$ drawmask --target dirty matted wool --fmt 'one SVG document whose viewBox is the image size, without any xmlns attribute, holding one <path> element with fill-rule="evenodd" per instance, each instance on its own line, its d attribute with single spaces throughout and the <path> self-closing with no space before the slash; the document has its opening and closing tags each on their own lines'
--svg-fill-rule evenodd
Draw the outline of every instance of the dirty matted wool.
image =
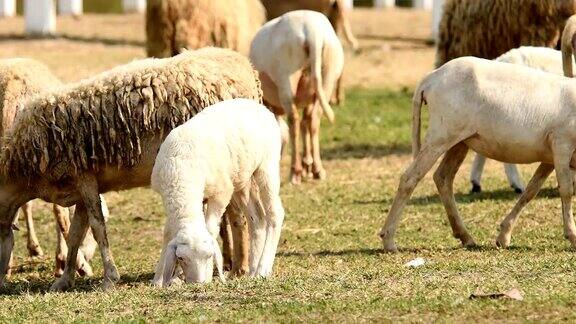
<svg viewBox="0 0 576 324">
<path fill-rule="evenodd" d="M 440 66 L 452 59 L 463 56 L 474 56 L 489 59 L 493 59 L 514 48 L 522 46 L 535 46 L 554 47 L 557 43 L 566 20 L 570 16 L 575 13 L 575 0 L 447 0 L 445 4 L 442 19 L 440 24 L 439 39 L 436 56 L 436 67 Z"/>
<path fill-rule="evenodd" d="M 35 95 L 61 86 L 62 82 L 51 72 L 47 66 L 42 63 L 32 59 L 23 58 L 0 59 L 0 135 L 4 134 L 6 130 L 10 129 L 16 115 L 26 101 Z"/>
<path fill-rule="evenodd" d="M 64 163 L 70 172 L 95 171 L 105 166 L 131 167 L 137 164 L 142 155 L 142 141 L 158 136 L 162 138 L 174 128 L 191 118 L 205 107 L 226 99 L 245 98 L 260 101 L 262 96 L 258 77 L 247 58 L 230 50 L 211 48 L 206 48 L 196 51 L 187 51 L 173 58 L 140 60 L 116 68 L 75 84 L 68 85 L 38 96 L 31 100 L 17 117 L 11 132 L 3 138 L 2 156 L 0 162 L 4 176 L 31 177 L 49 172 L 55 165 Z"/>
<path fill-rule="evenodd" d="M 207 46 L 214 46 L 232 49 L 247 55 L 253 37 L 265 21 L 265 11 L 259 0 L 148 0 L 146 16 L 147 54 L 151 57 L 168 57 L 178 54 L 184 49 L 196 49 Z"/>
</svg>

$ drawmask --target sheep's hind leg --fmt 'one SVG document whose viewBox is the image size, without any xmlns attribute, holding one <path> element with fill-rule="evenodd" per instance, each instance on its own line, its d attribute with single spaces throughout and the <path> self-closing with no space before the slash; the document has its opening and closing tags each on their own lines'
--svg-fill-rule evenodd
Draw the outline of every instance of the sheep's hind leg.
<svg viewBox="0 0 576 324">
<path fill-rule="evenodd" d="M 304 155 L 302 160 L 303 168 L 303 176 L 307 178 L 312 178 L 313 172 L 313 165 L 314 161 L 312 153 L 312 134 L 311 130 L 312 118 L 313 118 L 312 113 L 314 105 L 312 104 L 305 108 L 303 118 L 300 123 L 300 126 L 302 135 L 303 149 Z"/>
<path fill-rule="evenodd" d="M 319 179 L 321 180 L 326 178 L 326 172 L 324 168 L 321 160 L 320 147 L 320 142 L 319 138 L 320 134 L 320 126 L 321 122 L 322 112 L 321 108 L 317 104 L 312 114 L 310 126 L 311 138 L 312 151 L 313 161 L 313 174 L 315 179 Z"/>
<path fill-rule="evenodd" d="M 525 190 L 520 197 L 511 211 L 500 224 L 500 231 L 495 243 L 498 247 L 507 248 L 510 244 L 512 231 L 519 216 L 520 212 L 538 193 L 543 184 L 547 178 L 554 169 L 554 165 L 541 163 L 529 182 Z"/>
<path fill-rule="evenodd" d="M 466 134 L 458 138 L 452 142 L 446 142 L 442 139 L 429 139 L 430 135 L 430 130 L 422 148 L 414 160 L 408 168 L 403 174 L 400 179 L 398 188 L 384 225 L 379 234 L 383 242 L 384 250 L 390 252 L 396 252 L 397 250 L 394 240 L 394 236 L 403 210 L 410 197 L 417 185 L 421 180 L 433 166 L 440 156 L 452 147 L 470 136 L 470 134 Z"/>
<path fill-rule="evenodd" d="M 220 227 L 220 236 L 222 240 L 223 269 L 225 271 L 230 271 L 232 268 L 232 263 L 233 263 L 232 259 L 233 249 L 232 247 L 233 241 L 230 223 L 229 218 L 229 212 L 227 208 L 222 220 Z"/>
<path fill-rule="evenodd" d="M 242 209 L 244 214 L 247 219 L 250 240 L 249 255 L 249 276 L 253 277 L 257 275 L 258 266 L 263 252 L 266 236 L 266 226 L 263 218 L 260 216 L 264 214 L 261 204 L 260 206 L 256 200 L 250 198 L 250 188 L 244 188 L 246 189 L 235 194 L 235 200 Z"/>
<path fill-rule="evenodd" d="M 74 260 L 76 259 L 79 247 L 88 229 L 89 224 L 87 211 L 83 203 L 76 205 L 75 215 L 72 221 L 68 238 L 68 244 L 69 246 L 67 258 L 69 260 Z M 68 262 L 65 266 L 62 276 L 54 282 L 50 289 L 52 291 L 63 291 L 73 286 L 74 284 L 76 268 L 74 264 Z"/>
<path fill-rule="evenodd" d="M 463 143 L 459 143 L 446 152 L 442 161 L 434 175 L 434 181 L 437 187 L 440 197 L 445 209 L 453 232 L 453 236 L 461 241 L 464 247 L 468 247 L 475 246 L 475 242 L 466 229 L 458 212 L 453 191 L 453 185 L 455 176 L 465 158 L 468 151 L 467 145 Z"/>
<path fill-rule="evenodd" d="M 35 232 L 34 222 L 32 216 L 32 202 L 29 202 L 21 207 L 21 210 L 24 215 L 27 229 L 27 249 L 31 257 L 43 256 L 43 251 L 40 245 L 39 241 Z"/>
</svg>

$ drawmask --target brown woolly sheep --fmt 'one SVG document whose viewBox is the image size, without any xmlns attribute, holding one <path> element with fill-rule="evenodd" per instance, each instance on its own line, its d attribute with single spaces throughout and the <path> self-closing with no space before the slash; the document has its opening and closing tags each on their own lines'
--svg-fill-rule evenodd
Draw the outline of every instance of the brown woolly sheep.
<svg viewBox="0 0 576 324">
<path fill-rule="evenodd" d="M 11 128 L 16 116 L 25 104 L 26 100 L 40 93 L 52 90 L 62 85 L 61 81 L 43 64 L 35 60 L 22 58 L 0 60 L 0 137 Z M 69 217 L 68 211 L 58 205 L 52 205 L 57 225 L 58 244 L 56 250 L 56 259 L 55 276 L 61 274 L 64 268 L 67 248 L 65 238 L 68 232 Z M 21 210 L 24 215 L 27 229 L 27 248 L 30 256 L 41 256 L 43 253 L 36 235 L 32 215 L 32 202 L 28 202 L 22 206 Z M 80 273 L 89 275 L 93 272 L 82 252 L 77 262 Z M 85 242 L 88 247 L 93 241 L 92 237 L 88 236 Z M 94 242 L 91 248 L 96 248 Z M 93 254 L 93 250 L 88 252 Z"/>
<path fill-rule="evenodd" d="M 514 48 L 526 46 L 556 47 L 561 31 L 567 18 L 575 13 L 575 0 L 448 0 L 445 4 L 440 26 L 439 38 L 436 56 L 436 67 L 440 66 L 452 59 L 463 56 L 474 56 L 489 59 L 493 59 Z"/>
<path fill-rule="evenodd" d="M 196 49 L 207 46 L 214 46 L 232 49 L 244 54 L 248 53 L 252 38 L 259 28 L 265 21 L 265 11 L 259 0 L 148 0 L 146 16 L 147 56 L 160 58 L 173 56 L 179 53 L 184 49 Z"/>
<path fill-rule="evenodd" d="M 205 107 L 226 99 L 243 98 L 261 101 L 262 94 L 257 74 L 246 57 L 229 50 L 213 48 L 206 48 L 196 51 L 188 51 L 172 58 L 139 60 L 116 68 L 75 84 L 68 85 L 37 97 L 29 102 L 17 117 L 10 134 L 2 140 L 0 183 L 0 284 L 3 283 L 14 241 L 12 226 L 18 206 L 36 197 L 64 206 L 77 205 L 70 229 L 68 260 L 75 260 L 81 239 L 90 225 L 99 245 L 104 267 L 104 288 L 111 286 L 119 277 L 109 246 L 99 193 L 148 186 L 158 148 L 171 130 L 191 118 Z M 75 271 L 68 263 L 63 274 L 52 286 L 51 290 L 63 290 L 73 286 Z"/>
<path fill-rule="evenodd" d="M 572 57 L 574 54 L 574 50 L 576 47 L 576 14 L 567 20 L 566 25 L 563 31 L 562 36 L 561 42 L 562 48 L 561 47 L 562 52 L 563 72 L 566 77 L 574 77 L 573 72 Z"/>
</svg>

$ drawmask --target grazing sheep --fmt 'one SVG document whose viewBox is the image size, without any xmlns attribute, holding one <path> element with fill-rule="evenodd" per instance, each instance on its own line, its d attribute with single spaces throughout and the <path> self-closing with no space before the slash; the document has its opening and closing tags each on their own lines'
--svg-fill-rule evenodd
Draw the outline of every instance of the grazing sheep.
<svg viewBox="0 0 576 324">
<path fill-rule="evenodd" d="M 511 50 L 497 58 L 496 61 L 522 65 L 548 72 L 562 75 L 562 52 L 550 48 L 542 47 L 534 47 L 524 46 L 519 48 Z M 481 177 L 486 158 L 476 153 L 473 163 L 471 173 L 472 192 L 481 192 Z M 524 191 L 524 185 L 516 165 L 505 163 L 504 166 L 509 183 L 516 193 L 520 193 Z"/>
<path fill-rule="evenodd" d="M 342 31 L 346 40 L 352 48 L 356 50 L 358 47 L 358 42 L 353 34 L 347 17 L 343 0 L 284 0 L 280 1 L 276 0 L 262 0 L 262 3 L 266 9 L 267 19 L 271 20 L 283 15 L 288 12 L 298 10 L 310 10 L 320 12 L 328 17 L 335 31 L 339 33 Z"/>
<path fill-rule="evenodd" d="M 74 260 L 82 237 L 90 224 L 95 238 L 98 243 L 104 266 L 104 288 L 111 286 L 119 277 L 109 246 L 99 193 L 145 186 L 149 185 L 153 165 L 160 144 L 171 130 L 191 118 L 205 107 L 223 100 L 243 97 L 256 100 L 261 98 L 260 84 L 256 73 L 246 58 L 230 50 L 211 48 L 189 51 L 168 59 L 145 59 L 121 66 L 88 79 L 39 96 L 29 102 L 16 119 L 10 134 L 3 139 L 0 176 L 0 285 L 3 282 L 13 245 L 12 225 L 18 206 L 36 197 L 64 206 L 76 205 L 75 215 L 72 220 L 68 241 L 69 247 L 68 260 Z M 52 286 L 51 290 L 63 290 L 74 284 L 74 271 L 67 262 L 64 273 Z"/>
<path fill-rule="evenodd" d="M 259 0 L 148 0 L 146 16 L 147 56 L 160 58 L 173 56 L 179 53 L 184 49 L 196 49 L 208 46 L 214 46 L 228 48 L 247 54 L 253 36 L 265 21 L 265 11 Z"/>
<path fill-rule="evenodd" d="M 563 72 L 566 77 L 573 77 L 573 68 L 574 64 L 573 60 L 574 50 L 576 47 L 576 14 L 567 20 L 566 25 L 563 31 L 561 40 L 562 52 Z"/>
<path fill-rule="evenodd" d="M 443 159 L 434 175 L 434 180 L 445 208 L 455 237 L 460 239 L 464 246 L 476 245 L 467 231 L 458 213 L 453 193 L 453 179 L 469 148 L 489 158 L 508 163 L 529 163 L 540 162 L 540 165 L 513 209 L 501 224 L 501 230 L 496 242 L 499 246 L 506 247 L 510 244 L 511 231 L 522 208 L 535 197 L 548 175 L 555 169 L 561 198 L 565 235 L 576 248 L 576 228 L 572 214 L 571 199 L 573 195 L 572 168 L 576 167 L 573 157 L 576 146 L 576 130 L 573 125 L 576 121 L 576 85 L 571 79 L 522 66 L 469 57 L 453 60 L 432 72 L 419 84 L 413 99 L 413 152 L 415 159 L 401 177 L 398 189 L 384 226 L 380 233 L 386 251 L 396 251 L 394 236 L 403 209 L 417 184 L 433 166 L 438 158 L 444 154 Z M 425 103 L 429 108 L 429 126 L 423 145 L 420 144 L 421 107 Z"/>
<path fill-rule="evenodd" d="M 437 67 L 455 58 L 463 56 L 474 56 L 489 59 L 493 59 L 512 49 L 525 45 L 547 47 L 555 47 L 566 19 L 575 13 L 575 0 L 447 0 L 444 6 L 443 14 L 440 25 L 439 40 L 437 46 L 436 63 Z"/>
<path fill-rule="evenodd" d="M 290 12 L 265 24 L 255 36 L 250 53 L 250 59 L 259 73 L 266 104 L 278 115 L 288 113 L 292 151 L 291 182 L 295 184 L 301 182 L 302 170 L 302 160 L 300 154 L 300 128 L 302 127 L 306 154 L 304 162 L 308 171 L 312 171 L 315 177 L 321 179 L 325 177 L 325 171 L 321 163 L 319 145 L 319 131 L 321 111 L 325 113 L 331 122 L 334 118 L 334 114 L 327 100 L 331 95 L 336 82 L 342 73 L 344 58 L 342 46 L 327 18 L 318 12 L 303 10 Z M 301 125 L 298 107 L 304 107 L 304 118 Z"/>
<path fill-rule="evenodd" d="M 192 119 L 171 131 L 159 150 L 151 177 L 151 187 L 161 195 L 168 216 L 164 229 L 163 247 L 153 284 L 168 286 L 174 276 L 177 264 L 183 271 L 186 282 L 210 282 L 213 274 L 212 261 L 216 264 L 218 276 L 223 280 L 222 257 L 217 240 L 221 218 L 226 208 L 232 200 L 247 216 L 251 228 L 250 275 L 268 277 L 271 273 L 285 212 L 280 199 L 280 129 L 274 115 L 265 107 L 253 101 L 244 99 L 235 99 L 221 102 L 206 108 Z"/>
<path fill-rule="evenodd" d="M 0 136 L 8 132 L 14 122 L 15 117 L 25 104 L 26 100 L 40 93 L 50 91 L 62 85 L 61 81 L 43 64 L 35 60 L 23 58 L 0 59 Z M 63 238 L 68 231 L 69 220 L 67 210 L 54 204 L 53 209 L 57 225 L 57 235 L 58 241 L 55 260 L 56 264 L 55 271 L 56 276 L 60 275 L 65 267 L 67 246 Z M 30 256 L 41 256 L 43 253 L 36 235 L 32 215 L 32 202 L 28 202 L 20 208 L 24 216 L 27 229 L 27 247 Z M 91 275 L 92 270 L 84 254 L 80 253 L 77 261 L 78 271 L 82 274 Z M 84 248 L 81 252 L 93 254 L 95 243 L 90 233 L 83 244 Z"/>
</svg>

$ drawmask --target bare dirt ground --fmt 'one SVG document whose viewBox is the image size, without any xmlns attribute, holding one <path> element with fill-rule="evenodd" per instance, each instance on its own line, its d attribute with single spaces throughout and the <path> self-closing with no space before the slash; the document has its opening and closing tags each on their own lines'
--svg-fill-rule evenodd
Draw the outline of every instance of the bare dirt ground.
<svg viewBox="0 0 576 324">
<path fill-rule="evenodd" d="M 21 57 L 35 58 L 49 65 L 57 75 L 67 82 L 75 81 L 110 68 L 145 56 L 144 15 L 92 15 L 88 14 L 79 18 L 65 17 L 58 17 L 58 36 L 53 39 L 31 39 L 24 36 L 24 20 L 20 17 L 0 20 L 0 58 Z M 346 86 L 357 86 L 369 88 L 380 87 L 395 89 L 406 87 L 413 88 L 426 72 L 432 70 L 434 57 L 434 47 L 428 44 L 431 29 L 430 13 L 423 11 L 404 9 L 378 10 L 366 9 L 356 9 L 349 14 L 353 29 L 360 42 L 360 49 L 356 54 L 348 50 L 345 74 Z"/>
</svg>

